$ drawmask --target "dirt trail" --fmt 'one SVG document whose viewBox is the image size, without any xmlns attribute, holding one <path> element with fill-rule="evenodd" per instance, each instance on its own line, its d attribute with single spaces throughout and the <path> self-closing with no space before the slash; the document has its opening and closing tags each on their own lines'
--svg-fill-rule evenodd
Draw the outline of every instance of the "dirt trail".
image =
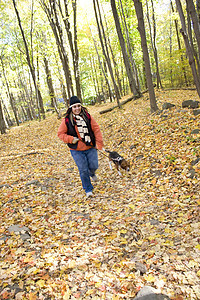
<svg viewBox="0 0 200 300">
<path fill-rule="evenodd" d="M 194 116 L 192 110 L 181 109 L 181 101 L 190 99 L 198 100 L 196 93 L 187 91 L 159 92 L 157 94 L 159 108 L 166 101 L 176 104 L 176 108 L 153 115 L 149 114 L 149 102 L 147 94 L 141 99 L 127 103 L 121 110 L 117 109 L 101 116 L 98 112 L 114 104 L 98 105 L 89 107 L 89 112 L 96 118 L 102 129 L 106 149 L 117 151 L 131 162 L 131 172 L 120 177 L 115 170 L 111 171 L 106 157 L 99 152 L 99 169 L 97 173 L 99 180 L 95 185 L 93 198 L 87 199 L 82 189 L 77 169 L 73 162 L 68 149 L 57 137 L 57 130 L 60 122 L 54 114 L 40 122 L 35 121 L 12 129 L 5 135 L 0 137 L 0 202 L 1 206 L 0 217 L 1 222 L 0 237 L 1 248 L 0 277 L 1 281 L 0 294 L 2 299 L 48 299 L 132 299 L 141 287 L 149 285 L 168 295 L 173 299 L 200 299 L 200 264 L 199 253 L 200 249 L 199 230 L 200 226 L 199 189 L 200 166 L 198 160 L 200 156 L 199 129 L 199 116 Z"/>
</svg>

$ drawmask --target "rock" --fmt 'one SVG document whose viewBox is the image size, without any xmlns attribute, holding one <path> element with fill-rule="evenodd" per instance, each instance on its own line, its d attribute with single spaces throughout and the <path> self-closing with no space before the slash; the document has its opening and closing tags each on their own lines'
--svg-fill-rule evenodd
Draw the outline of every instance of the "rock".
<svg viewBox="0 0 200 300">
<path fill-rule="evenodd" d="M 139 291 L 137 295 L 134 299 L 135 300 L 170 300 L 170 298 L 166 295 L 164 295 L 156 292 L 159 292 L 154 288 L 150 286 L 146 286 L 144 287 Z"/>
<path fill-rule="evenodd" d="M 41 186 L 40 185 L 42 184 L 37 180 L 33 180 L 31 181 L 26 183 L 26 186 L 33 185 Z"/>
<path fill-rule="evenodd" d="M 155 219 L 151 219 L 153 220 L 150 220 L 150 224 L 153 225 L 159 225 L 161 223 L 157 220 Z"/>
<path fill-rule="evenodd" d="M 141 250 L 146 251 L 147 250 L 149 246 L 149 242 L 145 241 L 146 242 L 143 242 L 141 246 Z"/>
<path fill-rule="evenodd" d="M 171 108 L 176 106 L 175 105 L 171 103 L 165 102 L 162 106 L 163 111 L 164 110 L 169 109 Z"/>
<path fill-rule="evenodd" d="M 147 267 L 143 264 L 139 262 L 136 262 L 135 265 L 136 270 L 139 270 L 142 275 L 147 272 Z"/>
<path fill-rule="evenodd" d="M 1 184 L 0 187 L 1 188 L 5 187 L 8 188 L 11 186 L 7 184 Z"/>
<path fill-rule="evenodd" d="M 195 177 L 196 173 L 194 169 L 192 168 L 190 168 L 189 171 L 189 176 L 188 177 L 192 179 Z"/>
<path fill-rule="evenodd" d="M 21 234 L 21 239 L 24 241 L 31 239 L 31 236 L 27 233 L 23 234 Z"/>
<path fill-rule="evenodd" d="M 11 232 L 17 233 L 16 232 L 22 233 L 23 232 L 28 232 L 29 230 L 29 228 L 25 226 L 13 225 L 11 225 L 8 229 L 8 230 L 11 234 Z"/>
<path fill-rule="evenodd" d="M 185 108 L 185 107 L 194 109 L 199 108 L 199 105 L 200 101 L 190 100 L 186 100 L 182 102 L 182 107 Z"/>
<path fill-rule="evenodd" d="M 193 134 L 199 134 L 200 130 L 199 129 L 195 129 L 190 133 Z"/>
<path fill-rule="evenodd" d="M 157 290 L 154 288 L 150 286 L 146 286 L 142 288 L 138 293 L 136 298 L 135 299 L 138 297 L 146 296 L 147 295 L 151 294 L 155 294 Z"/>
<path fill-rule="evenodd" d="M 198 163 L 200 160 L 199 156 L 198 158 L 192 161 L 191 164 L 193 166 L 197 164 L 198 164 Z"/>
<path fill-rule="evenodd" d="M 195 109 L 194 111 L 193 109 L 193 114 L 196 116 L 200 114 L 200 109 Z"/>
</svg>

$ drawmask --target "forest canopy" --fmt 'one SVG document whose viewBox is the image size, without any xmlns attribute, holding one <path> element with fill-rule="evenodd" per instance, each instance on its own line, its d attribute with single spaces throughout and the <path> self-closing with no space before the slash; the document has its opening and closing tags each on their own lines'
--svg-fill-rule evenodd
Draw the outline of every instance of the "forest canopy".
<svg viewBox="0 0 200 300">
<path fill-rule="evenodd" d="M 153 88 L 182 88 L 195 87 L 200 96 L 200 65 L 199 60 L 200 56 L 199 25 L 200 20 L 199 1 L 164 0 L 160 1 L 150 0 L 141 1 L 131 0 L 113 0 L 109 1 L 99 0 L 68 0 L 1 0 L 0 5 L 1 24 L 0 39 L 0 85 L 1 89 L 0 106 L 1 133 L 5 133 L 5 129 L 13 125 L 29 120 L 45 118 L 46 111 L 54 111 L 59 115 L 61 109 L 68 106 L 69 98 L 74 94 L 78 96 L 85 105 L 117 100 L 118 105 L 120 108 L 120 98 L 131 93 L 135 98 L 140 97 L 142 91 L 149 89 L 151 112 L 158 109 Z"/>
</svg>

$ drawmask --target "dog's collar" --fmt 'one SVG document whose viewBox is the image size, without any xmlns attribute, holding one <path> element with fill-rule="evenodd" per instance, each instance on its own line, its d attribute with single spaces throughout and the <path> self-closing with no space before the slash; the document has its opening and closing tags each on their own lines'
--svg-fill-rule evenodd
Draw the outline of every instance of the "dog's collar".
<svg viewBox="0 0 200 300">
<path fill-rule="evenodd" d="M 117 161 L 120 165 L 123 159 L 122 157 L 118 157 L 116 158 L 112 158 L 113 161 Z"/>
</svg>

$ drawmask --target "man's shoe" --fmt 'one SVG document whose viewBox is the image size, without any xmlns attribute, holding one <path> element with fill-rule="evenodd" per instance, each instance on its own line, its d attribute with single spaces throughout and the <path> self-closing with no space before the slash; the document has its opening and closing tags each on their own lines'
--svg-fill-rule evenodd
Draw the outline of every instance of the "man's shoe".
<svg viewBox="0 0 200 300">
<path fill-rule="evenodd" d="M 93 193 L 91 192 L 87 192 L 86 195 L 86 197 L 92 197 L 93 195 Z"/>
<path fill-rule="evenodd" d="M 94 182 L 97 182 L 98 180 L 97 176 L 95 175 L 94 175 L 91 177 Z"/>
</svg>

